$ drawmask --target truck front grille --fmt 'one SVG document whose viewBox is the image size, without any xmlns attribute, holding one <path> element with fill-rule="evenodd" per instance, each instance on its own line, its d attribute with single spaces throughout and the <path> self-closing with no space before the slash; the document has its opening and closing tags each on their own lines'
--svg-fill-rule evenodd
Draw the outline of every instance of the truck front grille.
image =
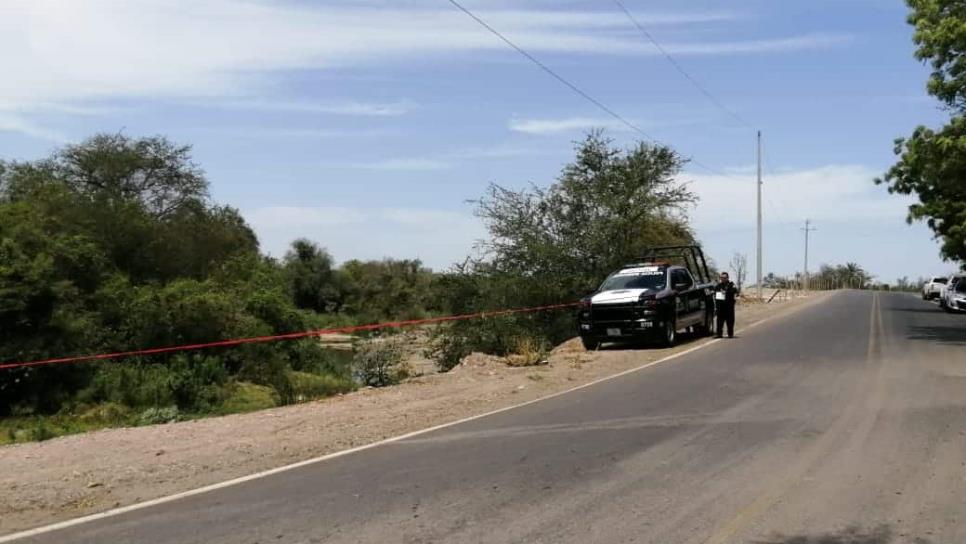
<svg viewBox="0 0 966 544">
<path fill-rule="evenodd" d="M 633 303 L 624 303 L 622 304 L 612 304 L 593 306 L 591 310 L 593 322 L 624 322 L 634 320 L 638 318 L 638 307 Z"/>
</svg>

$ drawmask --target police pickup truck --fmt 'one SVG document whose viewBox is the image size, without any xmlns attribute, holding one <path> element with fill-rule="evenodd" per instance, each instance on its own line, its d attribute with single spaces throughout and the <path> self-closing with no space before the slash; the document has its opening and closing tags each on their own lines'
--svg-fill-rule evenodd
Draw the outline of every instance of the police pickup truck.
<svg viewBox="0 0 966 544">
<path fill-rule="evenodd" d="M 596 292 L 584 298 L 578 316 L 578 331 L 585 348 L 589 350 L 597 349 L 601 343 L 635 340 L 657 340 L 667 347 L 675 344 L 678 331 L 690 328 L 695 333 L 703 335 L 711 334 L 714 314 L 713 286 L 703 254 L 699 246 L 672 246 L 650 249 L 642 262 L 626 265 L 609 276 Z"/>
</svg>

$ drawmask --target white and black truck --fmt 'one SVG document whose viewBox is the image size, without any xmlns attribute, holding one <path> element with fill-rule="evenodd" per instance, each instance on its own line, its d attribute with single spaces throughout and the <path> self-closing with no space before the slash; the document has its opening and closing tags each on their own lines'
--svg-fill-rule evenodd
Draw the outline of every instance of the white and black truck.
<svg viewBox="0 0 966 544">
<path fill-rule="evenodd" d="M 586 349 L 597 349 L 603 342 L 622 342 L 638 340 L 656 340 L 668 347 L 676 342 L 678 331 L 689 329 L 696 334 L 705 335 L 712 333 L 714 315 L 713 284 L 701 247 L 694 245 L 650 248 L 641 262 L 625 265 L 607 277 L 596 291 L 583 299 L 578 315 L 578 332 Z"/>
</svg>

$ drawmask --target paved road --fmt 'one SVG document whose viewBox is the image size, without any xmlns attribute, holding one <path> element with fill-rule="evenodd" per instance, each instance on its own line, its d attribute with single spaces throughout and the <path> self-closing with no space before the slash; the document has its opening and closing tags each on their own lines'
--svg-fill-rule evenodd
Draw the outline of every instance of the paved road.
<svg viewBox="0 0 966 544">
<path fill-rule="evenodd" d="M 753 329 L 738 339 L 723 341 L 668 363 L 542 402 L 412 438 L 223 489 L 43 535 L 24 542 L 123 543 L 215 543 L 402 542 L 584 543 L 595 542 L 813 544 L 966 543 L 966 316 L 945 315 L 934 306 L 908 295 L 845 291 L 794 314 Z"/>
</svg>

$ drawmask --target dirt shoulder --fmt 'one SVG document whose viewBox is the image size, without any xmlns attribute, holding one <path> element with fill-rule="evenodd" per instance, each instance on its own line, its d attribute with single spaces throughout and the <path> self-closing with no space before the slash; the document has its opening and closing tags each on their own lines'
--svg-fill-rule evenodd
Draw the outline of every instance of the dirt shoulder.
<svg viewBox="0 0 966 544">
<path fill-rule="evenodd" d="M 0 535 L 176 493 L 395 436 L 535 399 L 646 364 L 706 341 L 696 339 L 670 349 L 584 351 L 576 340 L 556 348 L 545 366 L 512 368 L 493 356 L 473 355 L 451 372 L 412 379 L 392 388 L 364 390 L 320 401 L 251 413 L 156 426 L 105 430 L 46 441 L 0 447 Z M 739 328 L 771 316 L 787 313 L 825 297 L 821 294 L 766 304 L 739 305 L 737 319 Z"/>
</svg>

